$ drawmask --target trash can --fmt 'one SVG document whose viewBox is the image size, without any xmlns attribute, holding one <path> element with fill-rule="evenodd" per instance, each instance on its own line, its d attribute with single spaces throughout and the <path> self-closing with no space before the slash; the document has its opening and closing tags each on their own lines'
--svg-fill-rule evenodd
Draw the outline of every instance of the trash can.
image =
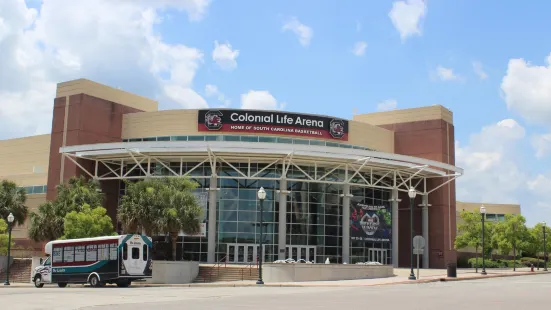
<svg viewBox="0 0 551 310">
<path fill-rule="evenodd" d="M 452 278 L 456 278 L 457 276 L 457 264 L 455 263 L 449 263 L 447 266 L 447 277 Z"/>
</svg>

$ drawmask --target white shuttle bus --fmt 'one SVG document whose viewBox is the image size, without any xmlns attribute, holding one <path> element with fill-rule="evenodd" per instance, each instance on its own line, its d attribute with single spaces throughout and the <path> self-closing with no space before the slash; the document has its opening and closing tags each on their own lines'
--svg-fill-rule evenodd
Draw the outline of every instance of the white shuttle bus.
<svg viewBox="0 0 551 310">
<path fill-rule="evenodd" d="M 65 287 L 70 283 L 81 284 L 88 283 L 93 287 L 100 287 L 106 284 L 116 284 L 120 287 L 128 287 L 132 281 L 152 277 L 152 262 L 151 258 L 152 238 L 140 235 L 122 235 L 118 236 L 111 236 L 79 239 L 51 241 L 46 244 L 45 251 L 48 257 L 36 268 L 33 280 L 35 287 L 40 288 L 49 283 L 56 283 L 60 287 Z"/>
</svg>

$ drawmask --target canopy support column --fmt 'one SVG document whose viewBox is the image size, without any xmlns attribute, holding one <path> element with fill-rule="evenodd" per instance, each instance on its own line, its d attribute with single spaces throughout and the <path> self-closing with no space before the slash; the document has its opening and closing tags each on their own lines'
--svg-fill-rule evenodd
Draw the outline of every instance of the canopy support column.
<svg viewBox="0 0 551 310">
<path fill-rule="evenodd" d="M 208 219 L 208 231 L 207 238 L 208 242 L 207 251 L 207 262 L 212 264 L 216 263 L 216 239 L 217 225 L 216 221 L 217 209 L 217 193 L 218 189 L 217 184 L 217 176 L 213 173 L 210 179 L 209 195 L 208 212 L 209 212 Z"/>
<path fill-rule="evenodd" d="M 420 205 L 422 208 L 422 235 L 425 240 L 425 245 L 422 259 L 423 268 L 428 269 L 429 267 L 429 255 L 430 251 L 429 246 L 429 215 L 428 208 L 431 204 L 428 204 L 428 194 L 424 194 L 422 197 L 422 202 Z"/>
<path fill-rule="evenodd" d="M 343 210 L 342 215 L 343 213 L 342 224 L 342 264 L 348 264 L 350 259 L 350 199 L 352 196 L 350 193 L 350 185 L 345 183 L 343 186 Z"/>
<path fill-rule="evenodd" d="M 391 212 L 392 219 L 391 223 L 392 227 L 392 264 L 394 268 L 398 268 L 399 258 L 399 221 L 398 212 L 399 202 L 401 201 L 398 197 L 398 191 L 396 188 L 392 190 L 392 195 L 390 200 L 392 207 L 392 214 Z"/>
</svg>

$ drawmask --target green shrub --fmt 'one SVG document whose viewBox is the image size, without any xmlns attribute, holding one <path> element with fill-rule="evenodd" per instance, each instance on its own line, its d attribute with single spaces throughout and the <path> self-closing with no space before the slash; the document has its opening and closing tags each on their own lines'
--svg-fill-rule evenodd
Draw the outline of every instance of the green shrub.
<svg viewBox="0 0 551 310">
<path fill-rule="evenodd" d="M 489 260 L 491 259 L 486 259 L 484 262 L 485 267 L 488 268 L 507 268 L 508 265 L 507 262 L 499 260 L 500 261 Z M 476 268 L 478 265 L 478 268 L 482 268 L 483 262 L 482 263 L 482 258 L 478 258 L 478 261 L 476 258 L 473 258 L 469 259 L 469 264 L 471 268 Z"/>
<path fill-rule="evenodd" d="M 514 264 L 514 260 L 495 260 L 485 259 L 485 268 L 513 268 Z M 544 264 L 543 260 L 541 259 L 526 257 L 516 260 L 516 267 L 519 268 L 525 267 L 529 267 L 533 264 L 536 269 L 538 265 L 542 268 Z M 482 258 L 478 258 L 478 262 L 475 257 L 468 260 L 468 266 L 472 268 L 476 268 L 478 264 L 478 268 L 482 268 Z M 548 262 L 548 267 L 551 267 L 551 262 Z"/>
</svg>

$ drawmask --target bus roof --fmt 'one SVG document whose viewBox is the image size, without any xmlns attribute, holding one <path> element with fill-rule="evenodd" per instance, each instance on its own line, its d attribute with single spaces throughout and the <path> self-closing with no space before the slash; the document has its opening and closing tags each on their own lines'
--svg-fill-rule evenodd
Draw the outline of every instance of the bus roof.
<svg viewBox="0 0 551 310">
<path fill-rule="evenodd" d="M 60 244 L 65 244 L 79 242 L 103 241 L 112 240 L 117 240 L 122 236 L 128 236 L 126 235 L 116 235 L 114 236 L 108 236 L 89 238 L 72 239 L 62 240 L 57 240 L 48 242 L 45 246 L 45 253 L 51 255 L 52 247 L 53 245 Z"/>
</svg>

